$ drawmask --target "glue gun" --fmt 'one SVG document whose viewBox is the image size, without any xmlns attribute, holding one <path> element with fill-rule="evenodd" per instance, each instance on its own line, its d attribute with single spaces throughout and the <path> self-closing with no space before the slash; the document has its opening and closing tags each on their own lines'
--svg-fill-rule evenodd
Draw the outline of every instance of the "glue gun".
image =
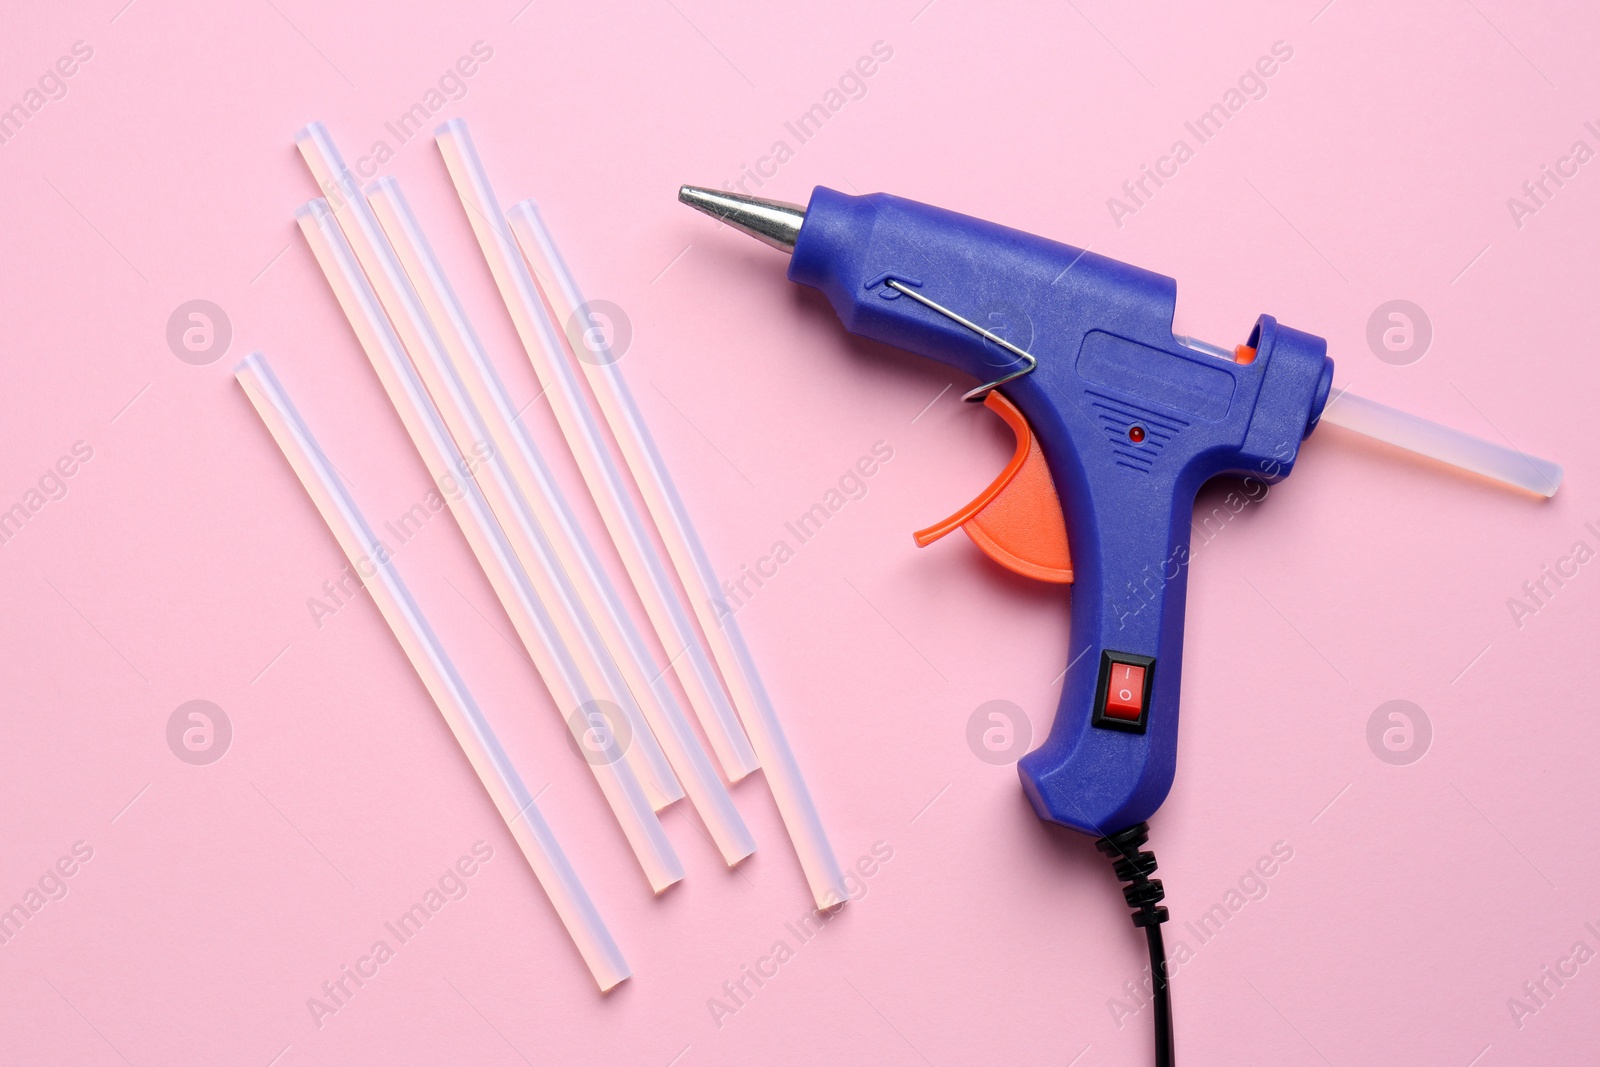
<svg viewBox="0 0 1600 1067">
<path fill-rule="evenodd" d="M 1174 280 L 1097 254 L 967 216 L 884 194 L 851 196 L 818 186 L 807 207 L 685 185 L 680 200 L 791 255 L 788 277 L 823 292 L 848 330 L 952 366 L 982 383 L 964 396 L 995 411 L 1017 436 L 1016 452 L 999 477 L 966 507 L 915 536 L 924 546 L 959 527 L 993 560 L 1018 573 L 1049 582 L 1072 583 L 1069 664 L 1058 711 L 1046 742 L 1018 763 L 1024 790 L 1041 818 L 1103 838 L 1142 824 L 1167 797 L 1175 771 L 1190 523 L 1196 493 L 1212 477 L 1238 474 L 1274 484 L 1292 472 L 1301 442 L 1324 418 L 1549 496 L 1562 476 L 1558 466 L 1344 394 L 1330 407 L 1334 370 L 1323 339 L 1260 316 L 1243 343 L 1230 350 L 1173 334 L 1176 287 Z"/>
</svg>

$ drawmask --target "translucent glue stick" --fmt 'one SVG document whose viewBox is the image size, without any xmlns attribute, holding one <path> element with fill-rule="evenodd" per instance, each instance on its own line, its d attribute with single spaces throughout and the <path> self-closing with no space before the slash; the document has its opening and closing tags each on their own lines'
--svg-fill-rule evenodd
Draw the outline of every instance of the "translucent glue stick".
<svg viewBox="0 0 1600 1067">
<path fill-rule="evenodd" d="M 235 375 L 349 560 L 366 575 L 366 589 L 420 677 L 538 879 L 603 992 L 629 977 L 630 968 L 587 892 L 491 726 L 398 573 L 386 549 L 373 532 L 263 356 L 255 352 L 235 367 Z"/>
<path fill-rule="evenodd" d="M 1505 447 L 1345 391 L 1336 391 L 1323 410 L 1322 421 L 1355 431 L 1396 446 L 1546 497 L 1553 497 L 1564 475 L 1561 465 Z"/>
</svg>

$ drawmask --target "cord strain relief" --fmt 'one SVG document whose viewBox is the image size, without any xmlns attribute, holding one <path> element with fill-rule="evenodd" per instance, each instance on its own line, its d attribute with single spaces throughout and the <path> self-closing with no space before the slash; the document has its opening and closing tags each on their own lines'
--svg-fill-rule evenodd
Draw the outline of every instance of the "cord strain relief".
<svg viewBox="0 0 1600 1067">
<path fill-rule="evenodd" d="M 1096 848 L 1111 859 L 1114 876 L 1126 884 L 1123 888 L 1124 899 L 1133 912 L 1131 920 L 1138 929 L 1156 926 L 1167 921 L 1169 917 L 1168 909 L 1159 905 L 1165 895 L 1162 880 L 1150 877 L 1158 869 L 1154 853 L 1141 849 L 1148 839 L 1148 824 L 1142 823 L 1097 840 Z"/>
</svg>

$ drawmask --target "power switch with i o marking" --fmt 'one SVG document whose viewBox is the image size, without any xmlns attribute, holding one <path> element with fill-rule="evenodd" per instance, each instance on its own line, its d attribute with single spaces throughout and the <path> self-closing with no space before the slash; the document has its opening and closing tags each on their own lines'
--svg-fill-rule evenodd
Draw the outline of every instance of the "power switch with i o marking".
<svg viewBox="0 0 1600 1067">
<path fill-rule="evenodd" d="M 1154 658 L 1107 650 L 1103 652 L 1094 708 L 1093 726 L 1127 732 L 1144 733 L 1154 665 Z"/>
</svg>

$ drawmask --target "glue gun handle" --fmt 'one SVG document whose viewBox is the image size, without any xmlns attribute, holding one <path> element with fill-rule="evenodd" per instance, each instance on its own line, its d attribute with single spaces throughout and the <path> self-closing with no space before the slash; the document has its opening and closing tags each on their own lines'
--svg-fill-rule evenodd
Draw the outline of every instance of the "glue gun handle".
<svg viewBox="0 0 1600 1067">
<path fill-rule="evenodd" d="M 1101 837 L 1148 819 L 1166 798 L 1175 770 L 1190 526 L 1195 488 L 1184 485 L 1171 500 L 1119 501 L 1095 515 L 1067 515 L 1076 573 L 1072 595 L 1070 654 L 1061 700 L 1048 740 L 1019 764 L 1024 787 L 1040 816 Z"/>
</svg>

